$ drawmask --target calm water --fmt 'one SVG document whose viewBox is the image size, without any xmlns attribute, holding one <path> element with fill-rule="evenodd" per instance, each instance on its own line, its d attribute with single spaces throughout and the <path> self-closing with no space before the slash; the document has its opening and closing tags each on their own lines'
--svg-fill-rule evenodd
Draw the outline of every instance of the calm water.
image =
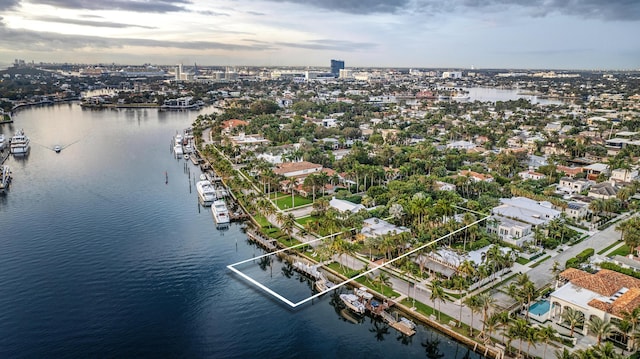
<svg viewBox="0 0 640 359">
<path fill-rule="evenodd" d="M 170 137 L 193 122 L 198 112 L 159 112 L 155 110 L 83 110 L 75 104 L 27 109 L 16 114 L 13 126 L 0 127 L 0 131 L 9 136 L 19 127 L 32 139 L 32 149 L 28 159 L 8 159 L 15 178 L 8 195 L 0 197 L 0 358 L 82 357 L 287 358 L 418 358 L 464 358 L 470 350 L 421 326 L 413 338 L 403 338 L 398 332 L 368 318 L 354 324 L 341 316 L 330 294 L 295 311 L 285 307 L 232 274 L 225 266 L 263 253 L 248 243 L 239 224 L 223 232 L 216 230 L 209 210 L 198 208 L 193 179 L 199 170 L 189 164 L 190 176 L 185 170 L 185 161 L 171 158 Z M 289 272 L 277 261 L 271 268 L 252 263 L 241 268 L 296 301 L 311 294 L 310 283 L 298 274 Z M 59 155 L 51 150 L 56 144 L 67 146 Z M 472 352 L 468 358 L 480 358 Z"/>
<path fill-rule="evenodd" d="M 472 101 L 489 102 L 517 100 L 521 98 L 529 100 L 532 104 L 549 105 L 560 105 L 565 102 L 555 99 L 549 99 L 539 98 L 536 96 L 522 94 L 524 90 L 507 89 L 503 89 L 483 87 L 472 87 L 463 89 L 468 92 L 469 100 Z"/>
</svg>

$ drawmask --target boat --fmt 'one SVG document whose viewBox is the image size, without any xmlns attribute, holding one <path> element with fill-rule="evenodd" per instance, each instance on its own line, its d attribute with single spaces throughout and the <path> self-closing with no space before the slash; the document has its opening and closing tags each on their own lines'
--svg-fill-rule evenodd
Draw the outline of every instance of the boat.
<svg viewBox="0 0 640 359">
<path fill-rule="evenodd" d="M 335 285 L 334 283 L 330 281 L 323 278 L 321 278 L 315 281 L 315 287 L 318 292 L 324 292 L 334 287 Z"/>
<path fill-rule="evenodd" d="M 4 149 L 5 148 L 7 144 L 4 134 L 0 134 L 0 151 Z"/>
<path fill-rule="evenodd" d="M 201 174 L 199 178 L 200 178 L 201 181 L 203 181 L 207 180 L 207 176 L 205 174 Z"/>
<path fill-rule="evenodd" d="M 184 157 L 185 160 L 189 160 L 190 156 L 187 154 L 185 154 Z"/>
<path fill-rule="evenodd" d="M 2 165 L 0 167 L 0 194 L 5 194 L 8 189 L 11 182 L 11 173 L 9 167 L 10 166 Z"/>
<path fill-rule="evenodd" d="M 403 324 L 409 328 L 410 329 L 415 329 L 416 326 L 414 322 L 409 319 L 405 317 L 400 317 L 400 318 L 399 322 Z"/>
<path fill-rule="evenodd" d="M 177 158 L 181 158 L 179 157 L 183 156 L 182 146 L 178 144 L 177 143 L 174 147 L 174 153 L 176 157 Z"/>
<path fill-rule="evenodd" d="M 181 147 L 183 143 L 183 138 L 181 134 L 176 134 L 174 138 L 174 145 L 176 146 L 180 145 Z"/>
<path fill-rule="evenodd" d="M 57 153 L 61 152 L 61 148 L 62 149 L 60 145 L 55 145 L 57 146 L 54 146 L 53 150 Z"/>
<path fill-rule="evenodd" d="M 23 130 L 21 129 L 17 131 L 13 137 L 12 136 L 10 147 L 10 152 L 15 155 L 24 155 L 28 153 L 30 148 L 30 142 L 29 138 L 25 135 Z"/>
<path fill-rule="evenodd" d="M 340 294 L 340 299 L 343 301 L 347 308 L 348 308 L 352 311 L 358 314 L 364 314 L 366 309 L 365 305 L 359 299 L 359 297 L 354 294 Z"/>
<path fill-rule="evenodd" d="M 470 100 L 470 96 L 463 94 L 459 94 L 454 96 L 450 99 L 457 101 L 462 101 L 460 102 L 468 101 Z"/>
<path fill-rule="evenodd" d="M 230 218 L 228 209 L 224 200 L 220 199 L 216 199 L 211 205 L 212 213 L 214 219 L 217 225 L 218 226 L 223 227 L 227 226 L 230 222 Z"/>
<path fill-rule="evenodd" d="M 209 181 L 205 180 L 203 181 L 199 181 L 196 183 L 196 187 L 198 195 L 200 201 L 203 206 L 211 206 L 216 199 L 215 193 L 215 189 Z"/>
</svg>

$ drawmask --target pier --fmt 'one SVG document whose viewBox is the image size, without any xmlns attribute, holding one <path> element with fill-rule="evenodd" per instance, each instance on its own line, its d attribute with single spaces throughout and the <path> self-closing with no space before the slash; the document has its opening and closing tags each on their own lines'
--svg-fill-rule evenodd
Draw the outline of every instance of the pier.
<svg viewBox="0 0 640 359">
<path fill-rule="evenodd" d="M 277 249 L 276 240 L 274 239 L 269 239 L 262 236 L 249 230 L 247 230 L 246 234 L 250 240 L 260 245 L 264 248 L 270 251 L 273 251 Z"/>
<path fill-rule="evenodd" d="M 392 327 L 404 335 L 411 336 L 415 335 L 416 331 L 401 321 L 397 321 L 391 314 L 383 310 L 380 312 L 380 316 Z"/>
</svg>

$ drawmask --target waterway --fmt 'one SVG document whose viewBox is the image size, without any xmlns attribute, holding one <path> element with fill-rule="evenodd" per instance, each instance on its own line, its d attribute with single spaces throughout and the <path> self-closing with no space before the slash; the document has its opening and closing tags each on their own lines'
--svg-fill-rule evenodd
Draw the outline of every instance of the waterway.
<svg viewBox="0 0 640 359">
<path fill-rule="evenodd" d="M 216 230 L 209 210 L 198 206 L 192 179 L 200 172 L 193 166 L 171 156 L 170 139 L 177 131 L 189 126 L 200 112 L 163 112 L 153 109 L 87 110 L 73 103 L 19 110 L 14 116 L 15 123 L 0 127 L 6 137 L 22 127 L 33 143 L 28 158 L 8 158 L 15 179 L 9 192 L 0 198 L 0 358 L 152 357 L 217 358 L 478 358 L 482 357 L 449 338 L 420 325 L 415 336 L 408 339 L 386 325 L 367 318 L 356 320 L 341 315 L 335 296 L 326 295 L 298 309 L 292 310 L 227 270 L 226 265 L 264 253 L 246 240 L 242 225 L 236 224 L 224 232 Z M 311 283 L 276 260 L 270 266 L 268 262 L 248 263 L 240 268 L 296 302 L 311 294 Z M 65 147 L 59 154 L 51 150 L 56 144 Z"/>
</svg>

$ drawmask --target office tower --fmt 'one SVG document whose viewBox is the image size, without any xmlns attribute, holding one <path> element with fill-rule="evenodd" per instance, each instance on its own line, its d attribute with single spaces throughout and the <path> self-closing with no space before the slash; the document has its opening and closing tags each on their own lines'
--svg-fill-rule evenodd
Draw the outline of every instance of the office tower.
<svg viewBox="0 0 640 359">
<path fill-rule="evenodd" d="M 335 76 L 333 77 L 338 77 L 341 69 L 344 69 L 344 61 L 342 60 L 336 60 L 332 59 L 331 62 L 331 73 Z"/>
</svg>

